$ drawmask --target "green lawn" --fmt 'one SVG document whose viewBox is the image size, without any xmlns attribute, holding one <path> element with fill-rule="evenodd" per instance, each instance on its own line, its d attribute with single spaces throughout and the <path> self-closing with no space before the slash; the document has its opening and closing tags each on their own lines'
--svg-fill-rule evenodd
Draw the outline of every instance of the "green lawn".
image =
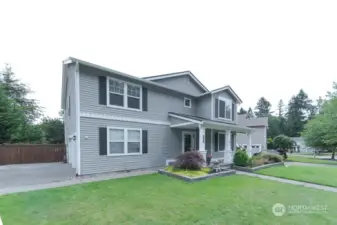
<svg viewBox="0 0 337 225">
<path fill-rule="evenodd" d="M 271 224 L 337 224 L 337 218 L 335 213 L 337 209 L 336 194 L 308 188 L 250 177 L 237 175 L 228 177 L 220 177 L 196 183 L 188 183 L 169 177 L 157 174 L 98 182 L 40 191 L 9 195 L 0 197 L 0 214 L 5 225 L 37 225 L 41 224 L 56 225 L 98 225 L 119 224 L 156 225 L 171 224 L 188 225 L 195 224 L 199 225 L 222 224 L 248 224 L 252 225 Z M 274 203 L 282 203 L 286 205 L 302 205 L 309 206 L 326 205 L 328 212 L 293 214 L 286 214 L 281 217 L 274 216 L 271 209 Z"/>
<path fill-rule="evenodd" d="M 267 175 L 285 178 L 302 181 L 316 183 L 324 185 L 337 187 L 337 167 L 307 166 L 291 165 L 286 167 L 274 167 L 261 170 L 257 171 L 257 173 Z"/>
<path fill-rule="evenodd" d="M 296 156 L 288 155 L 288 157 L 287 161 L 303 162 L 306 163 L 322 164 L 337 165 L 337 161 L 326 160 L 317 158 L 308 157 L 300 156 Z"/>
</svg>

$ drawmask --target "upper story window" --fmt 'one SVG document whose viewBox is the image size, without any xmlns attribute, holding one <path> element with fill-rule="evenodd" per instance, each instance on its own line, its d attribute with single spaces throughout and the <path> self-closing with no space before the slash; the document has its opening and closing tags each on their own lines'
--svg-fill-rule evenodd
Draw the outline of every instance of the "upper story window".
<svg viewBox="0 0 337 225">
<path fill-rule="evenodd" d="M 192 104 L 192 102 L 190 98 L 186 98 L 185 96 L 184 101 L 184 107 L 186 107 L 191 108 Z"/>
<path fill-rule="evenodd" d="M 218 104 L 219 104 L 218 108 L 219 112 L 218 111 L 219 118 L 227 120 L 232 120 L 232 101 L 227 99 L 221 98 L 219 98 Z"/>
<path fill-rule="evenodd" d="M 108 87 L 109 94 L 108 97 L 109 101 L 108 102 L 110 106 L 124 108 L 139 110 L 141 109 L 141 97 L 142 91 L 141 86 L 114 79 L 110 78 L 108 80 L 109 89 Z"/>
</svg>

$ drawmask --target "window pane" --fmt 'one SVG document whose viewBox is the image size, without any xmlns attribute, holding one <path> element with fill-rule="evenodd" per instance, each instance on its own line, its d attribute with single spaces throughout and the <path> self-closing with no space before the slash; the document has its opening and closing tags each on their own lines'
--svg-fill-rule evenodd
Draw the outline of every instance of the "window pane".
<svg viewBox="0 0 337 225">
<path fill-rule="evenodd" d="M 185 104 L 184 102 L 185 106 L 190 107 L 191 106 L 191 102 L 190 99 L 185 99 Z"/>
<path fill-rule="evenodd" d="M 114 80 L 109 80 L 109 91 L 115 93 L 124 94 L 124 84 L 125 83 L 121 82 Z"/>
<path fill-rule="evenodd" d="M 110 142 L 110 153 L 113 154 L 124 154 L 124 142 Z"/>
<path fill-rule="evenodd" d="M 230 104 L 226 104 L 225 109 L 226 115 L 226 119 L 231 119 L 231 108 Z"/>
<path fill-rule="evenodd" d="M 113 141 L 124 141 L 124 130 L 118 129 L 110 129 L 110 139 L 108 140 Z"/>
<path fill-rule="evenodd" d="M 124 96 L 122 95 L 110 93 L 109 100 L 110 105 L 123 106 L 124 106 Z"/>
<path fill-rule="evenodd" d="M 139 98 L 129 97 L 128 98 L 128 108 L 139 109 L 140 109 L 140 100 Z"/>
<path fill-rule="evenodd" d="M 220 151 L 225 149 L 225 135 L 223 134 L 219 134 L 219 149 Z"/>
<path fill-rule="evenodd" d="M 140 142 L 140 131 L 138 130 L 128 130 L 128 141 L 135 142 Z"/>
<path fill-rule="evenodd" d="M 138 142 L 128 142 L 128 153 L 140 153 L 140 143 Z"/>
<path fill-rule="evenodd" d="M 140 87 L 138 86 L 136 86 L 128 84 L 127 87 L 128 91 L 127 89 L 128 96 L 138 97 L 139 99 L 140 95 Z"/>
<path fill-rule="evenodd" d="M 220 100 L 219 101 L 219 117 L 225 118 L 225 102 Z"/>
</svg>

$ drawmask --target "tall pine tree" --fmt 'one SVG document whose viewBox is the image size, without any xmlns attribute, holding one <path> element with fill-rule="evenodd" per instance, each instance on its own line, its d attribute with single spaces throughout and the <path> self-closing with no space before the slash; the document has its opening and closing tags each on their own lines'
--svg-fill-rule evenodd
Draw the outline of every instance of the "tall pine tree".
<svg viewBox="0 0 337 225">
<path fill-rule="evenodd" d="M 268 117 L 270 115 L 271 111 L 270 112 L 271 108 L 271 103 L 263 97 L 261 97 L 258 101 L 256 106 L 255 109 L 255 115 L 258 117 Z"/>
</svg>

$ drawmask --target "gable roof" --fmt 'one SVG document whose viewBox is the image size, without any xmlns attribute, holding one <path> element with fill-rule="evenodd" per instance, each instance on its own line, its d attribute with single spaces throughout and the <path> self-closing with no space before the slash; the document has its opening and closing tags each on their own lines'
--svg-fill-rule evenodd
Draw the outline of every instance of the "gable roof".
<svg viewBox="0 0 337 225">
<path fill-rule="evenodd" d="M 241 104 L 242 102 L 241 98 L 239 97 L 229 85 L 226 85 L 226 86 L 216 89 L 213 90 L 202 94 L 197 97 L 199 97 L 204 96 L 210 94 L 214 94 L 222 91 L 226 91 L 227 90 L 229 92 L 234 96 L 237 101 L 237 103 Z"/>
<path fill-rule="evenodd" d="M 242 115 L 237 115 L 238 117 L 238 124 L 245 126 L 251 127 L 255 127 L 262 126 L 268 127 L 268 117 L 249 118 L 246 118 L 247 114 L 240 114 Z"/>
<path fill-rule="evenodd" d="M 189 93 L 186 93 L 183 91 L 176 90 L 168 87 L 162 84 L 149 80 L 141 78 L 131 75 L 105 67 L 85 61 L 73 57 L 69 57 L 63 61 L 62 83 L 62 91 L 61 96 L 62 94 L 61 101 L 61 108 L 63 109 L 65 106 L 65 92 L 66 86 L 65 88 L 66 77 L 65 70 L 66 64 L 77 63 L 82 65 L 111 73 L 131 79 L 135 80 L 139 82 L 151 85 L 168 90 L 182 94 L 194 97 L 198 97 L 198 95 L 193 95 Z"/>
<path fill-rule="evenodd" d="M 181 71 L 183 72 L 178 72 L 166 74 L 159 75 L 153 76 L 143 77 L 143 79 L 149 80 L 151 81 L 163 79 L 175 77 L 182 76 L 186 76 L 186 75 L 193 79 L 197 84 L 200 88 L 206 92 L 210 92 L 209 91 L 194 75 L 191 71 Z"/>
</svg>

